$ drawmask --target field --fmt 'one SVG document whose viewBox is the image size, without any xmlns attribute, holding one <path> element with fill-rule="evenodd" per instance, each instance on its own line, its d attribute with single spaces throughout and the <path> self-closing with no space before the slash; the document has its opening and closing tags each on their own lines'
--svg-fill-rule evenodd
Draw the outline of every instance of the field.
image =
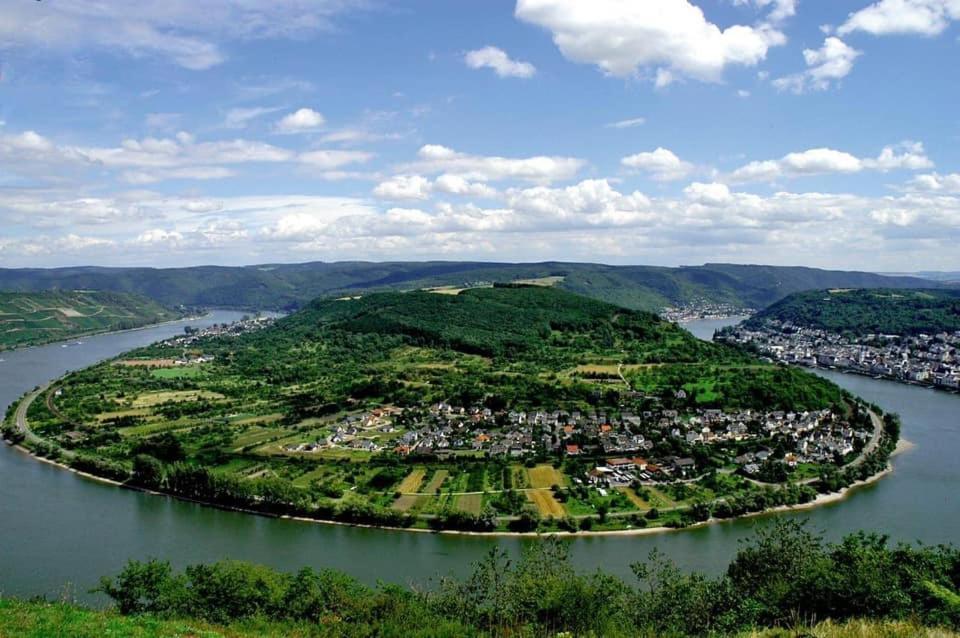
<svg viewBox="0 0 960 638">
<path fill-rule="evenodd" d="M 402 494 L 413 493 L 417 493 L 426 475 L 426 470 L 422 468 L 418 468 L 411 471 L 401 482 L 395 489 Z"/>
<path fill-rule="evenodd" d="M 563 486 L 565 482 L 563 474 L 550 465 L 539 465 L 528 470 L 529 482 L 530 487 L 535 488 L 550 488 L 556 485 Z"/>
<path fill-rule="evenodd" d="M 449 475 L 449 470 L 437 470 L 423 489 L 423 493 L 429 494 L 433 494 L 439 491 Z"/>
<path fill-rule="evenodd" d="M 528 499 L 535 504 L 542 517 L 546 517 L 563 518 L 566 514 L 565 509 L 554 497 L 550 490 L 541 489 L 537 490 L 528 490 L 526 493 Z"/>
<path fill-rule="evenodd" d="M 483 499 L 483 494 L 464 494 L 458 496 L 456 502 L 457 509 L 475 515 L 479 515 L 482 509 Z"/>
</svg>

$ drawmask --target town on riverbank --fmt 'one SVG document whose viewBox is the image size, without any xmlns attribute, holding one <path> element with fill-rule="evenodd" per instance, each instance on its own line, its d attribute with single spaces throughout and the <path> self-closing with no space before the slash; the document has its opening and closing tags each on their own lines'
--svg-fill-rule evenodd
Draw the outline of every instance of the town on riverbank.
<svg viewBox="0 0 960 638">
<path fill-rule="evenodd" d="M 718 341 L 751 347 L 759 353 L 779 362 L 804 366 L 829 368 L 907 383 L 914 383 L 949 391 L 960 391 L 960 331 L 910 335 L 879 334 L 853 335 L 800 326 L 788 322 L 770 321 L 757 328 L 740 325 L 719 332 L 716 337 Z"/>
</svg>

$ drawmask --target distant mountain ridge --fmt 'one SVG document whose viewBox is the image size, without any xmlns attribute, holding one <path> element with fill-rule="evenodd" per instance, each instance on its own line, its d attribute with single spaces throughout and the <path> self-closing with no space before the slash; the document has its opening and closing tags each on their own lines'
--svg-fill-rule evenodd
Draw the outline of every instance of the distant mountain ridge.
<svg viewBox="0 0 960 638">
<path fill-rule="evenodd" d="M 552 262 L 533 263 L 459 262 L 312 262 L 296 264 L 265 264 L 239 267 L 205 266 L 160 269 L 152 268 L 75 267 L 47 269 L 0 269 L 0 291 L 34 291 L 87 289 L 142 294 L 164 305 L 211 306 L 250 309 L 295 309 L 318 297 L 356 294 L 363 291 L 409 290 L 438 286 L 467 286 L 551 277 L 560 279 L 559 288 L 633 309 L 658 311 L 668 306 L 687 305 L 698 302 L 723 303 L 742 308 L 762 308 L 794 292 L 812 289 L 837 288 L 939 288 L 951 285 L 912 277 L 886 276 L 872 273 L 819 270 L 813 268 L 709 263 L 701 266 L 615 266 L 599 264 Z"/>
</svg>

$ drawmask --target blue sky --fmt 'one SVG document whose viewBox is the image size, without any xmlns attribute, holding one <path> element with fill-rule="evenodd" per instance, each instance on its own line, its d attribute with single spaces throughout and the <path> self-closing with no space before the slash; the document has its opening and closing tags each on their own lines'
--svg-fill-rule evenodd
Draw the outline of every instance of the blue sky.
<svg viewBox="0 0 960 638">
<path fill-rule="evenodd" d="M 391 2 L 384 0 L 172 0 L 131 4 L 114 0 L 8 0 L 0 12 L 0 266 L 237 264 L 315 260 L 466 259 L 509 261 L 564 260 L 672 265 L 724 261 L 895 271 L 960 269 L 960 87 L 956 74 L 960 44 L 960 0 L 482 0 Z"/>
</svg>

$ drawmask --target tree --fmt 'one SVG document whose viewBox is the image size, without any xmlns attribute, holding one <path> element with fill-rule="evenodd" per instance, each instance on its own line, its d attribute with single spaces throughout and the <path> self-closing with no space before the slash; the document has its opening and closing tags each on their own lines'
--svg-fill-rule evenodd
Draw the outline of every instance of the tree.
<svg viewBox="0 0 960 638">
<path fill-rule="evenodd" d="M 133 464 L 132 481 L 136 484 L 149 489 L 157 489 L 162 483 L 164 476 L 164 472 L 163 465 L 155 458 L 146 454 L 138 454 L 134 459 Z"/>
</svg>

